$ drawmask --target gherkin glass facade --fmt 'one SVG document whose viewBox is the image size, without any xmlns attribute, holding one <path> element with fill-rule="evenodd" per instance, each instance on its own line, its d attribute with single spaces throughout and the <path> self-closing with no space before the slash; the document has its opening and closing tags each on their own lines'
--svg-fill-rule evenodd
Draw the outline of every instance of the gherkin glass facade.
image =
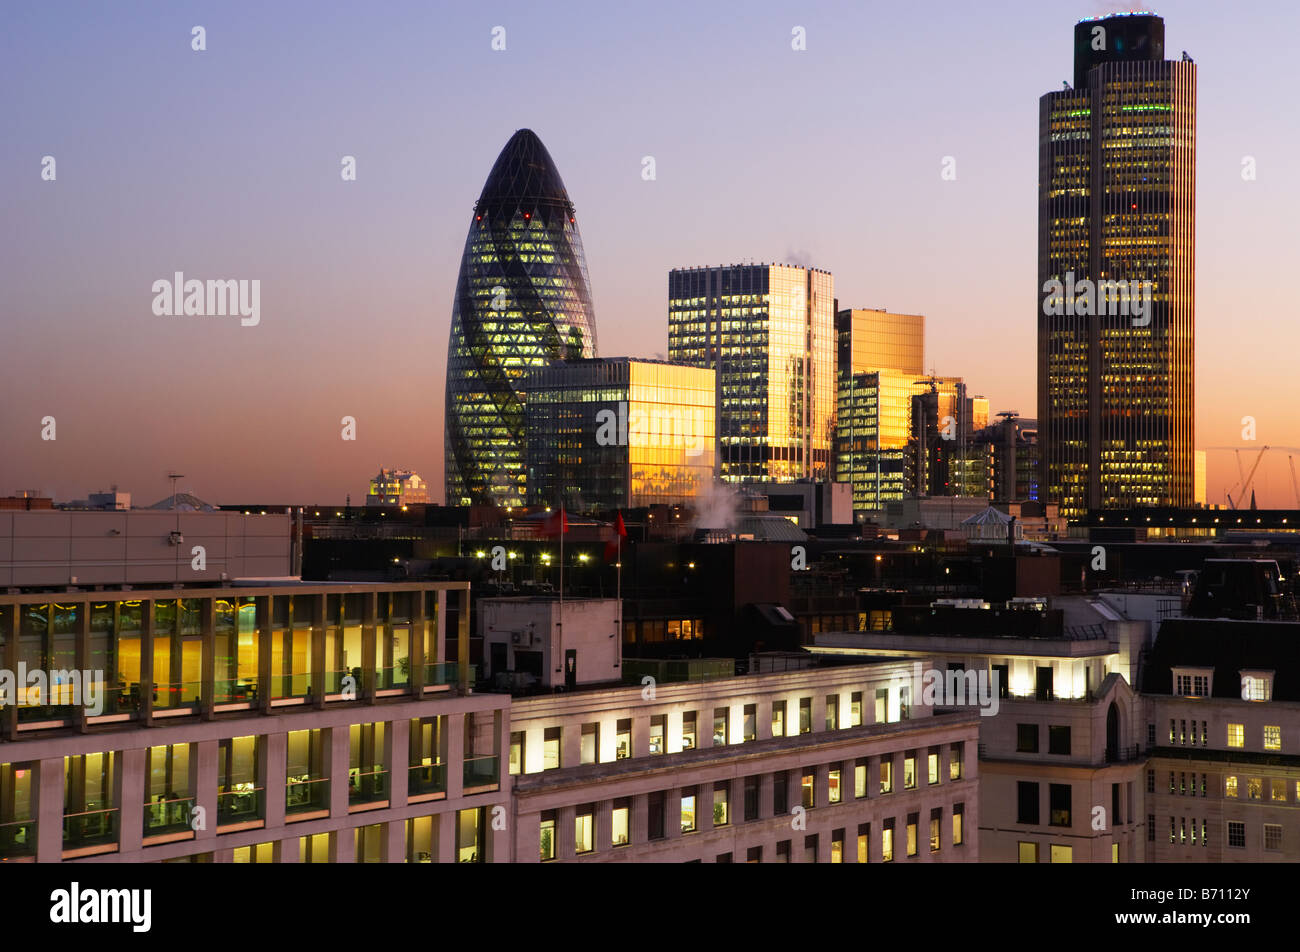
<svg viewBox="0 0 1300 952">
<path fill-rule="evenodd" d="M 586 263 L 573 205 L 546 147 L 530 129 L 516 131 L 497 159 L 474 208 L 457 282 L 450 333 L 446 385 L 445 464 L 446 499 L 449 505 L 490 504 L 505 507 L 524 505 L 526 436 L 523 385 L 529 371 L 558 359 L 589 358 L 597 354 L 596 332 Z"/>
</svg>

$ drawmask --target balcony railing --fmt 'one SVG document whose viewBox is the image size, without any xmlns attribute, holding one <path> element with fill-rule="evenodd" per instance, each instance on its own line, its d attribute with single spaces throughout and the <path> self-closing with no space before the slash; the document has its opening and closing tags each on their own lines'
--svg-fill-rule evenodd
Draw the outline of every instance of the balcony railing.
<svg viewBox="0 0 1300 952">
<path fill-rule="evenodd" d="M 426 673 L 425 684 L 430 685 L 453 685 L 459 682 L 459 664 L 452 662 L 438 662 L 425 664 Z M 468 672 L 468 682 L 472 685 L 476 683 L 478 671 L 478 666 L 470 664 Z"/>
<path fill-rule="evenodd" d="M 468 788 L 473 788 L 499 785 L 499 758 L 494 756 L 465 759 L 463 767 L 463 787 Z"/>
<path fill-rule="evenodd" d="M 65 814 L 63 818 L 63 846 L 65 850 L 110 844 L 116 844 L 118 837 L 119 808 L 105 808 L 70 814 Z"/>
<path fill-rule="evenodd" d="M 36 856 L 37 824 L 33 819 L 0 823 L 0 861 L 21 857 Z"/>
<path fill-rule="evenodd" d="M 184 681 L 180 682 L 160 682 L 155 684 L 153 690 L 153 707 L 158 710 L 178 709 L 197 704 L 201 698 L 202 681 Z"/>
<path fill-rule="evenodd" d="M 408 780 L 408 794 L 415 795 L 441 793 L 447 793 L 447 769 L 446 764 L 441 764 L 417 765 L 409 767 Z"/>
<path fill-rule="evenodd" d="M 273 675 L 270 680 L 271 697 L 276 700 L 290 698 L 304 698 L 312 696 L 315 686 L 315 682 L 320 678 L 314 679 L 311 672 L 292 672 L 288 674 Z"/>
<path fill-rule="evenodd" d="M 144 821 L 143 828 L 145 837 L 162 835 L 190 830 L 195 798 L 185 797 L 144 803 Z"/>
<path fill-rule="evenodd" d="M 258 678 L 247 677 L 228 679 L 217 679 L 214 684 L 214 704 L 257 703 L 259 689 Z"/>
<path fill-rule="evenodd" d="M 238 824 L 264 819 L 265 789 L 251 784 L 239 784 L 233 789 L 219 792 L 217 802 L 218 826 Z"/>
<path fill-rule="evenodd" d="M 330 805 L 329 778 L 303 778 L 289 780 L 286 785 L 285 797 L 286 813 L 290 814 L 328 810 Z"/>
<path fill-rule="evenodd" d="M 364 772 L 350 772 L 349 779 L 349 804 L 369 803 L 387 800 L 389 796 L 389 784 L 388 779 L 389 771 L 381 768 L 374 768 Z"/>
</svg>

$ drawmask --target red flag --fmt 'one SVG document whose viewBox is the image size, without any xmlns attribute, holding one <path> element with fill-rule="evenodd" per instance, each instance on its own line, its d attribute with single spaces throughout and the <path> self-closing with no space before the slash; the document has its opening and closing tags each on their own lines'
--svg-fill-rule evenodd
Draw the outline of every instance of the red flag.
<svg viewBox="0 0 1300 952">
<path fill-rule="evenodd" d="M 544 526 L 543 531 L 548 536 L 555 536 L 567 533 L 568 529 L 567 516 L 562 505 L 558 512 L 548 517 L 544 520 Z"/>
<path fill-rule="evenodd" d="M 619 539 L 618 538 L 605 544 L 604 557 L 607 561 L 618 558 L 619 544 Z M 627 536 L 626 528 L 620 511 L 618 510 L 615 527 L 615 532 L 616 536 L 621 538 Z"/>
</svg>

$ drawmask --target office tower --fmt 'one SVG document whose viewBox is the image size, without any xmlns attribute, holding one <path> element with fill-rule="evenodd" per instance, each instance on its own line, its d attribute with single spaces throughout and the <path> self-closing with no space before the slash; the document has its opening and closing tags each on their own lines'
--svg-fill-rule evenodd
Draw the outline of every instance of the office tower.
<svg viewBox="0 0 1300 952">
<path fill-rule="evenodd" d="M 527 371 L 557 358 L 592 357 L 596 354 L 596 333 L 586 263 L 573 205 L 549 152 L 530 129 L 518 130 L 498 156 L 473 211 L 458 278 L 451 325 L 446 382 L 445 466 L 446 498 L 449 505 L 490 504 L 507 507 L 522 505 L 525 492 L 523 378 Z"/>
<path fill-rule="evenodd" d="M 996 421 L 977 430 L 974 442 L 988 447 L 991 454 L 992 476 L 992 499 L 1001 503 L 1039 501 L 1039 485 L 1038 481 L 1039 455 L 1037 421 L 1022 418 L 1014 411 L 998 412 Z"/>
<path fill-rule="evenodd" d="M 840 309 L 836 306 L 837 353 L 837 409 L 833 460 L 835 481 L 851 483 L 855 512 L 880 509 L 886 500 L 903 498 L 905 487 L 904 451 L 910 431 L 910 400 L 913 382 L 924 375 L 924 317 L 872 309 Z"/>
<path fill-rule="evenodd" d="M 882 309 L 836 309 L 836 320 L 838 368 L 841 378 L 859 373 L 881 370 L 895 370 L 920 376 L 924 374 L 924 316 L 892 313 Z"/>
<path fill-rule="evenodd" d="M 794 266 L 761 264 L 677 269 L 669 274 L 669 359 L 675 362 L 716 370 L 718 464 L 721 478 L 729 482 L 786 481 L 804 478 L 829 479 L 834 416 L 836 356 L 832 274 L 825 271 Z"/>
<path fill-rule="evenodd" d="M 930 377 L 914 382 L 910 403 L 910 423 L 907 444 L 905 492 L 913 496 L 964 496 L 968 488 L 974 496 L 988 496 L 987 452 L 983 450 L 975 451 L 971 446 L 975 425 L 977 400 L 981 421 L 987 423 L 987 400 L 982 397 L 967 397 L 964 380 L 954 377 Z"/>
<path fill-rule="evenodd" d="M 533 505 L 565 505 L 574 512 L 688 503 L 706 492 L 713 482 L 715 446 L 715 373 L 707 369 L 633 358 L 606 358 L 560 362 L 531 371 L 525 382 L 527 450 L 527 501 Z"/>
<path fill-rule="evenodd" d="M 1119 14 L 1076 24 L 1074 86 L 1045 94 L 1040 100 L 1038 382 L 1042 489 L 1046 501 L 1060 503 L 1062 516 L 1077 518 L 1090 508 L 1189 505 L 1193 502 L 1196 67 L 1184 53 L 1182 61 L 1164 60 L 1164 20 L 1151 14 Z M 1150 281 L 1149 304 L 1143 305 L 1142 282 Z"/>
</svg>

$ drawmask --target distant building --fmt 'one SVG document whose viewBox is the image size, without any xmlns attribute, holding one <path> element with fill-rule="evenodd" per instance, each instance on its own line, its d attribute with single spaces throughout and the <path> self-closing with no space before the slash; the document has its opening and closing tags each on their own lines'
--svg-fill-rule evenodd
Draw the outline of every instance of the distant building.
<svg viewBox="0 0 1300 952">
<path fill-rule="evenodd" d="M 43 497 L 36 491 L 21 491 L 14 495 L 6 497 L 0 497 L 0 510 L 48 510 L 53 508 L 53 497 Z"/>
<path fill-rule="evenodd" d="M 381 469 L 378 475 L 371 479 L 366 501 L 366 506 L 425 504 L 429 503 L 427 483 L 421 479 L 419 475 L 411 471 Z"/>
<path fill-rule="evenodd" d="M 826 271 L 789 265 L 762 264 L 677 269 L 669 273 L 669 358 L 676 362 L 715 370 L 719 473 L 726 482 L 777 481 L 830 478 L 836 380 L 836 346 L 832 274 Z"/>
<path fill-rule="evenodd" d="M 115 488 L 109 491 L 89 494 L 88 500 L 89 508 L 116 511 L 122 511 L 131 509 L 131 494 L 120 492 Z"/>
<path fill-rule="evenodd" d="M 813 529 L 828 525 L 850 525 L 853 521 L 851 487 L 844 483 L 815 482 L 806 481 L 793 483 L 766 483 L 747 486 L 746 491 L 767 497 L 767 512 L 786 518 L 802 529 Z"/>
<path fill-rule="evenodd" d="M 1037 421 L 1020 417 L 1015 411 L 1004 411 L 997 414 L 996 421 L 977 429 L 973 439 L 974 443 L 987 446 L 992 455 L 992 498 L 999 503 L 1039 500 L 1038 466 L 1039 466 Z"/>
<path fill-rule="evenodd" d="M 527 498 L 530 505 L 563 505 L 576 512 L 690 503 L 706 493 L 713 484 L 715 468 L 715 373 L 705 368 L 629 358 L 560 361 L 528 373 L 522 388 L 525 394 Z"/>
</svg>

